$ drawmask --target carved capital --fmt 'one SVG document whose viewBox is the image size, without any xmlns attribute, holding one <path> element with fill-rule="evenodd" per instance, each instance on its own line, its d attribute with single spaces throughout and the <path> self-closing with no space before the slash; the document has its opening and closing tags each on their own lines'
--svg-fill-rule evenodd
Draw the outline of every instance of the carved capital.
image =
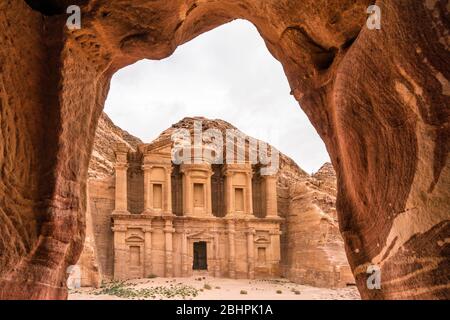
<svg viewBox="0 0 450 320">
<path fill-rule="evenodd" d="M 152 227 L 150 226 L 145 226 L 147 227 L 143 227 L 143 232 L 146 233 L 152 233 L 153 231 Z"/>
<path fill-rule="evenodd" d="M 127 227 L 122 225 L 116 225 L 118 226 L 114 226 L 111 228 L 113 232 L 125 232 L 127 231 Z"/>
<path fill-rule="evenodd" d="M 127 170 L 129 166 L 127 163 L 121 162 L 117 162 L 114 166 L 115 170 Z"/>
<path fill-rule="evenodd" d="M 147 171 L 151 170 L 154 166 L 150 164 L 145 164 L 143 165 L 142 166 L 142 170 Z"/>
</svg>

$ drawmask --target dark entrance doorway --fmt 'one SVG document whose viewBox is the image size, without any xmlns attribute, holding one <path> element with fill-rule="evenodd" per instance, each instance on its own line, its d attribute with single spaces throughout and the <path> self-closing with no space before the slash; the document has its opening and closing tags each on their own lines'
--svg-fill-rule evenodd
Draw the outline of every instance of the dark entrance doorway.
<svg viewBox="0 0 450 320">
<path fill-rule="evenodd" d="M 201 242 L 195 242 L 193 245 L 193 257 L 194 255 L 193 268 L 195 270 L 207 270 L 207 243 L 203 241 L 199 241 Z"/>
</svg>

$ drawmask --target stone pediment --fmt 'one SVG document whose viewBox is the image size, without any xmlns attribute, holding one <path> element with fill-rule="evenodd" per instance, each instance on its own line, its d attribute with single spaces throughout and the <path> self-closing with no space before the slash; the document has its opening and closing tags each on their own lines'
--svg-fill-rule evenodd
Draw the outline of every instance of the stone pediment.
<svg viewBox="0 0 450 320">
<path fill-rule="evenodd" d="M 166 154 L 171 154 L 171 148 L 172 148 L 170 144 L 168 145 L 163 145 L 154 149 L 151 150 L 151 153 Z"/>
<path fill-rule="evenodd" d="M 258 236 L 255 240 L 255 243 L 259 243 L 261 244 L 266 243 L 270 243 L 270 242 L 266 237 L 262 236 Z"/>
<path fill-rule="evenodd" d="M 201 230 L 203 231 L 193 232 L 188 234 L 187 236 L 188 238 L 203 239 L 209 239 L 214 238 L 214 235 L 210 233 L 210 232 L 206 230 Z"/>
<path fill-rule="evenodd" d="M 131 237 L 126 238 L 126 241 L 129 242 L 142 242 L 145 240 L 142 237 L 134 235 L 129 236 Z"/>
<path fill-rule="evenodd" d="M 170 139 L 163 139 L 165 140 L 156 141 L 152 143 L 148 144 L 145 144 L 140 147 L 143 153 L 146 154 L 171 154 L 172 143 Z"/>
</svg>

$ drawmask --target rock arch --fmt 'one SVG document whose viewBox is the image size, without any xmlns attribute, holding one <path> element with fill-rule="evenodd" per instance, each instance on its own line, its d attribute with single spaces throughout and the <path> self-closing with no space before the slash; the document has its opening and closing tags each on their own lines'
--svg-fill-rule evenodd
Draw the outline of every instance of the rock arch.
<svg viewBox="0 0 450 320">
<path fill-rule="evenodd" d="M 107 94 L 110 79 L 115 71 L 140 59 L 161 59 L 168 56 L 181 44 L 213 28 L 237 18 L 246 19 L 256 26 L 273 56 L 282 63 L 294 95 L 325 142 L 339 178 L 338 211 L 348 257 L 363 298 L 449 298 L 449 255 L 450 169 L 448 156 L 450 88 L 448 6 L 444 0 L 418 1 L 376 1 L 382 12 L 382 30 L 370 30 L 365 27 L 366 10 L 373 0 L 283 0 L 279 1 L 231 0 L 115 1 L 91 0 L 69 1 L 82 6 L 82 29 L 73 31 L 65 29 L 64 2 L 51 0 L 46 1 L 0 0 L 0 25 L 3 33 L 0 38 L 0 197 L 0 298 L 66 298 L 65 280 L 67 266 L 75 263 L 81 251 L 84 235 L 85 183 L 96 124 Z M 380 264 L 382 272 L 382 290 L 368 290 L 366 268 L 371 262 Z"/>
</svg>

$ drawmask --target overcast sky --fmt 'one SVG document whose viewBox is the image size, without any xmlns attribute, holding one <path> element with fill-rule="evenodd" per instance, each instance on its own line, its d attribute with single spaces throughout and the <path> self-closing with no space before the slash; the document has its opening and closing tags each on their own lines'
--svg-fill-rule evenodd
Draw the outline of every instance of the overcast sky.
<svg viewBox="0 0 450 320">
<path fill-rule="evenodd" d="M 290 94 L 290 89 L 280 63 L 271 56 L 255 27 L 248 22 L 238 20 L 204 34 L 182 46 L 170 57 L 161 61 L 144 60 L 121 70 L 114 75 L 106 104 L 105 111 L 118 126 L 146 142 L 153 140 L 163 131 L 186 116 L 202 116 L 213 119 L 222 119 L 231 123 L 246 134 L 270 143 L 280 151 L 294 159 L 304 170 L 310 173 L 317 171 L 323 163 L 329 160 L 324 144 L 295 100 Z"/>
</svg>

